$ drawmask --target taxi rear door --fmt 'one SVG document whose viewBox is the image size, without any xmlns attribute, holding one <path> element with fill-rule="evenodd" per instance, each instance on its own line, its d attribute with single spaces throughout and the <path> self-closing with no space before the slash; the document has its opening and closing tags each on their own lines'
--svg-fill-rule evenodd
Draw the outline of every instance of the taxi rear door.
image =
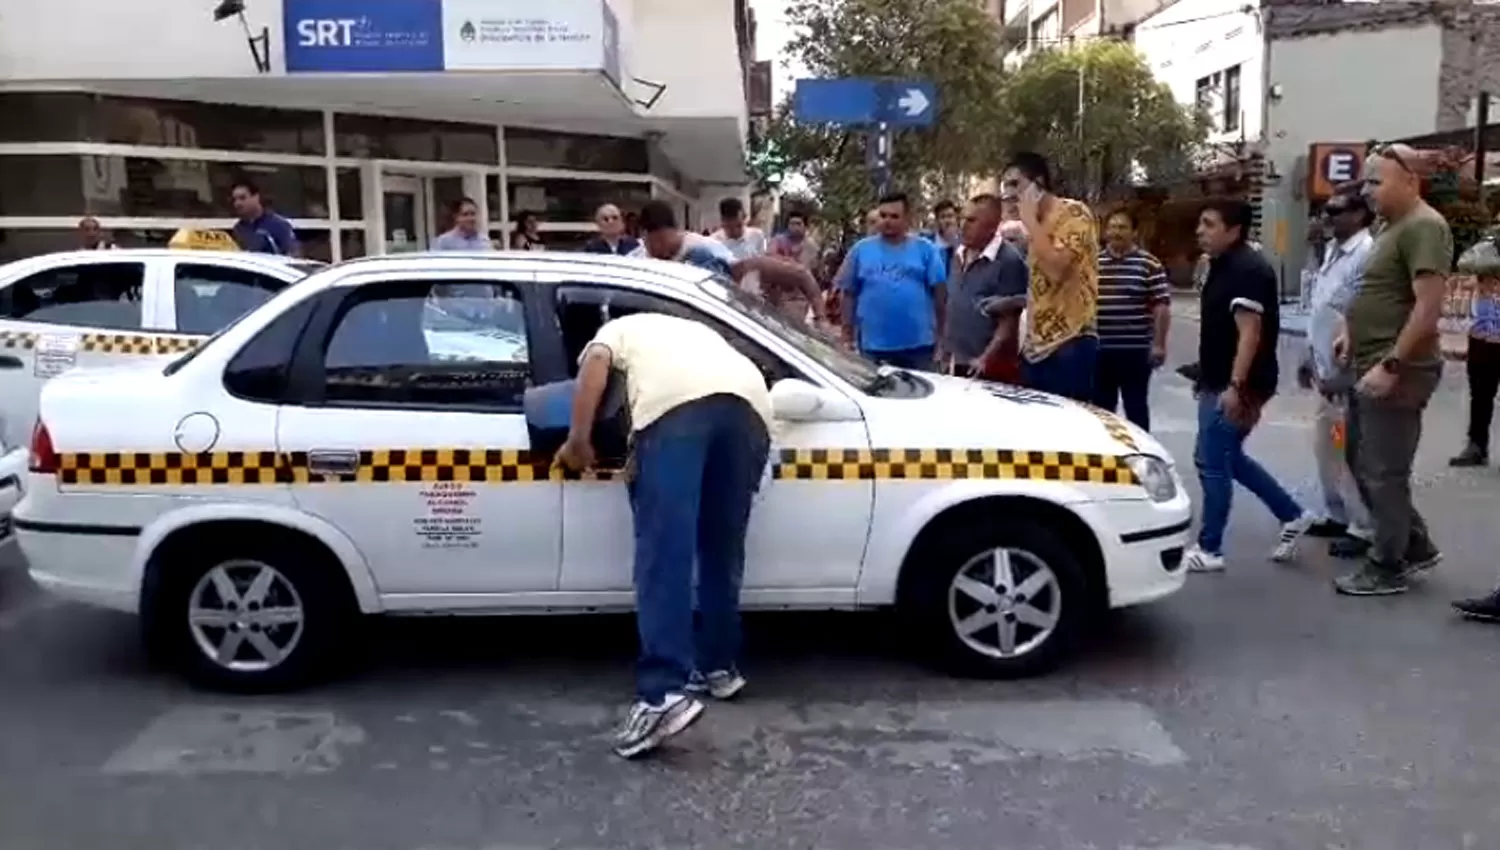
<svg viewBox="0 0 1500 850">
<path fill-rule="evenodd" d="M 0 411 L 3 415 L 6 445 L 25 444 L 35 421 L 41 385 L 49 378 L 73 368 L 109 365 L 137 353 L 143 341 L 143 301 L 157 271 L 147 258 L 99 251 L 97 256 L 74 254 L 43 256 L 0 268 Z"/>
</svg>

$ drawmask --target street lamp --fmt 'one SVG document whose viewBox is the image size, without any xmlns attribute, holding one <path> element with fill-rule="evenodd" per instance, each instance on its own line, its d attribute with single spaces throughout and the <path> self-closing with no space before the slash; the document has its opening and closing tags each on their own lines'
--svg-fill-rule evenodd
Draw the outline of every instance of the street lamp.
<svg viewBox="0 0 1500 850">
<path fill-rule="evenodd" d="M 246 6 L 244 0 L 221 0 L 213 10 L 213 18 L 215 22 L 221 22 L 231 18 L 237 18 L 242 28 L 258 73 L 270 73 L 269 27 L 262 27 L 259 34 L 252 33 L 245 15 Z"/>
</svg>

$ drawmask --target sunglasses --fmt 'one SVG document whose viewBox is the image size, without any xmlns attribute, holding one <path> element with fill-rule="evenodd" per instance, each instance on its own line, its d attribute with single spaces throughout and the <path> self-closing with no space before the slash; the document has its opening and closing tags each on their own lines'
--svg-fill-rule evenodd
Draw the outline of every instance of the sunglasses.
<svg viewBox="0 0 1500 850">
<path fill-rule="evenodd" d="M 1373 147 L 1371 152 L 1376 156 L 1393 162 L 1409 174 L 1416 174 L 1412 164 L 1408 162 L 1398 147 L 1393 144 L 1380 144 Z"/>
</svg>

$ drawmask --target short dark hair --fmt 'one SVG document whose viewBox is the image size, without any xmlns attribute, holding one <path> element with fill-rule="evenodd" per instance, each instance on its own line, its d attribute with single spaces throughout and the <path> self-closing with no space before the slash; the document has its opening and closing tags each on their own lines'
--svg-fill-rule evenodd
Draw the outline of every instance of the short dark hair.
<svg viewBox="0 0 1500 850">
<path fill-rule="evenodd" d="M 744 205 L 741 199 L 733 197 L 721 199 L 718 206 L 719 213 L 721 218 L 731 218 L 736 217 L 744 212 Z"/>
<path fill-rule="evenodd" d="M 1122 207 L 1109 212 L 1104 219 L 1106 223 L 1111 219 L 1117 217 L 1124 217 L 1132 230 L 1138 229 L 1139 223 L 1137 216 L 1130 208 Z"/>
<path fill-rule="evenodd" d="M 452 214 L 457 215 L 466 205 L 473 206 L 478 210 L 478 205 L 476 201 L 469 197 L 465 196 L 454 200 L 450 205 L 450 210 Z"/>
<path fill-rule="evenodd" d="M 261 191 L 258 185 L 250 178 L 246 176 L 238 176 L 233 181 L 230 186 L 231 193 L 238 189 L 244 188 L 251 196 L 261 196 Z"/>
<path fill-rule="evenodd" d="M 958 212 L 957 204 L 953 200 L 947 199 L 942 199 L 935 204 L 933 210 L 935 215 L 940 215 L 947 211 L 951 211 Z"/>
<path fill-rule="evenodd" d="M 517 225 L 523 225 L 529 219 L 538 219 L 537 213 L 527 210 L 522 210 L 515 213 L 513 217 L 513 223 Z"/>
<path fill-rule="evenodd" d="M 996 216 L 1003 217 L 1004 211 L 1004 205 L 1002 199 L 997 195 L 990 193 L 981 193 L 970 197 L 969 202 L 974 205 L 985 207 L 991 210 Z"/>
<path fill-rule="evenodd" d="M 678 225 L 677 217 L 672 207 L 668 202 L 661 200 L 653 200 L 646 203 L 641 209 L 638 220 L 638 224 L 642 232 L 651 233 L 662 230 L 677 229 Z"/>
<path fill-rule="evenodd" d="M 1236 227 L 1240 230 L 1236 241 L 1247 241 L 1250 235 L 1249 231 L 1252 222 L 1253 210 L 1251 204 L 1246 201 L 1232 198 L 1215 198 L 1207 201 L 1203 207 L 1203 212 L 1211 211 L 1217 214 L 1226 228 Z"/>
<path fill-rule="evenodd" d="M 903 209 L 910 209 L 910 203 L 908 195 L 904 192 L 900 191 L 892 191 L 884 194 L 880 196 L 877 202 L 877 206 L 898 203 L 902 205 Z"/>
<path fill-rule="evenodd" d="M 1006 167 L 1018 171 L 1028 179 L 1045 189 L 1050 190 L 1053 185 L 1051 168 L 1046 158 L 1041 154 L 1030 151 L 1021 151 L 1013 154 L 1010 158 Z"/>
<path fill-rule="evenodd" d="M 786 215 L 785 219 L 788 224 L 795 219 L 801 219 L 806 225 L 809 221 L 809 217 L 807 213 L 799 210 L 793 210 Z"/>
</svg>

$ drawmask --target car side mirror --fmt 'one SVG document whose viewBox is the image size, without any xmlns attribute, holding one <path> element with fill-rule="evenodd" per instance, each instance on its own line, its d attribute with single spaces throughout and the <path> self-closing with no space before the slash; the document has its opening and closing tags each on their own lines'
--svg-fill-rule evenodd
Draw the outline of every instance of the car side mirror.
<svg viewBox="0 0 1500 850">
<path fill-rule="evenodd" d="M 789 421 L 857 421 L 863 418 L 858 407 L 848 399 L 798 378 L 785 378 L 771 386 L 770 395 L 773 414 L 778 419 Z"/>
</svg>

